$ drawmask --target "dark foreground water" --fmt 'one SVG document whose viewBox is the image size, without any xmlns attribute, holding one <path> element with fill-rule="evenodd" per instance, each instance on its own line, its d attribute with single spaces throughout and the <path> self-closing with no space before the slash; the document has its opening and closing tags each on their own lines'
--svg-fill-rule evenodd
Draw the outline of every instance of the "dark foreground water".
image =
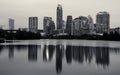
<svg viewBox="0 0 120 75">
<path fill-rule="evenodd" d="M 78 40 L 31 40 L 32 41 L 28 40 L 24 41 L 17 41 L 6 43 L 0 44 L 0 75 L 58 75 L 56 74 L 65 75 L 120 75 L 120 42 L 102 41 L 96 41 Z"/>
</svg>

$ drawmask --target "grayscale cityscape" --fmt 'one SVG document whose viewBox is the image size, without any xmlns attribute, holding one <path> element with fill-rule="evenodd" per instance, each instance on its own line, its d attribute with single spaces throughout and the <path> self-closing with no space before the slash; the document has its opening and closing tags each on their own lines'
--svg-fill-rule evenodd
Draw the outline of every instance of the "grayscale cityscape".
<svg viewBox="0 0 120 75">
<path fill-rule="evenodd" d="M 62 1 L 62 0 L 56 0 L 49 1 L 45 0 L 25 0 L 25 2 L 19 1 L 11 0 L 11 2 L 6 0 L 1 0 L 0 3 L 1 12 L 0 17 L 0 71 L 0 75 L 40 75 L 38 74 L 45 75 L 100 75 L 120 75 L 120 70 L 119 72 L 120 66 L 120 25 L 113 25 L 120 22 L 118 18 L 120 15 L 120 13 L 115 11 L 120 9 L 118 5 L 120 1 L 117 0 L 116 2 L 113 0 L 109 1 L 97 0 L 90 0 L 92 1 L 84 0 L 86 1 L 78 0 L 70 1 L 66 0 Z M 42 16 L 36 16 L 39 12 Z M 51 12 L 55 12 L 54 14 L 50 16 Z M 116 19 L 112 18 L 116 16 L 115 12 L 117 15 Z M 104 10 L 98 10 L 102 8 Z"/>
<path fill-rule="evenodd" d="M 9 28 L 7 29 L 3 29 L 1 25 L 1 29 L 2 29 L 8 32 L 11 31 L 15 32 L 19 30 L 22 31 L 37 33 L 39 33 L 43 36 L 56 36 L 67 35 L 80 36 L 85 34 L 90 35 L 103 35 L 103 33 L 114 33 L 116 32 L 120 34 L 120 28 L 118 27 L 114 28 L 110 28 L 110 13 L 106 11 L 100 11 L 97 13 L 96 14 L 96 21 L 94 24 L 93 19 L 90 15 L 86 16 L 79 16 L 75 18 L 72 18 L 72 15 L 68 15 L 66 19 L 67 20 L 63 20 L 63 15 L 64 13 L 63 8 L 61 4 L 58 4 L 56 10 L 57 8 L 56 13 L 56 22 L 52 20 L 52 17 L 46 16 L 43 17 L 43 29 L 38 29 L 38 21 L 39 21 L 38 17 L 34 16 L 35 17 L 28 17 L 28 28 L 21 28 L 15 29 L 15 19 L 13 19 L 9 18 Z"/>
<path fill-rule="evenodd" d="M 15 19 L 13 19 L 9 18 L 9 28 L 4 30 L 10 31 L 11 30 L 15 31 L 19 30 L 29 32 L 29 31 L 35 33 L 39 32 L 39 30 L 42 35 L 43 33 L 43 36 L 52 35 L 75 35 L 79 36 L 85 34 L 98 35 L 102 35 L 104 33 L 108 33 L 117 31 L 119 34 L 120 28 L 118 27 L 114 28 L 110 28 L 110 13 L 106 11 L 101 11 L 97 13 L 96 14 L 96 23 L 93 23 L 93 20 L 91 16 L 90 15 L 86 16 L 79 16 L 75 18 L 72 18 L 72 15 L 68 15 L 66 19 L 67 20 L 63 20 L 63 8 L 61 4 L 59 4 L 57 5 L 56 16 L 56 23 L 55 25 L 55 21 L 52 20 L 52 17 L 46 16 L 43 17 L 43 29 L 38 29 L 38 20 L 39 22 L 38 17 L 34 16 L 36 17 L 28 17 L 28 28 L 21 28 L 15 29 Z M 1 28 L 2 30 L 2 25 Z"/>
</svg>

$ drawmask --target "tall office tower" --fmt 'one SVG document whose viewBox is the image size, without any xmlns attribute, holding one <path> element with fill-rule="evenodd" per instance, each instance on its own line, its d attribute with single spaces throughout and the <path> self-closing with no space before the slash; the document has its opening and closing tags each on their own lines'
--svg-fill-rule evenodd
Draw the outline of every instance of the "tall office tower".
<svg viewBox="0 0 120 75">
<path fill-rule="evenodd" d="M 43 22 L 43 30 L 46 35 L 47 31 L 47 26 L 48 28 L 50 21 L 53 19 L 50 17 L 44 17 Z"/>
<path fill-rule="evenodd" d="M 14 19 L 9 18 L 9 29 L 12 30 L 14 29 Z"/>
<path fill-rule="evenodd" d="M 72 22 L 72 16 L 67 16 L 66 29 L 67 34 L 70 35 L 71 35 Z"/>
<path fill-rule="evenodd" d="M 55 27 L 54 20 L 53 22 L 51 17 L 44 17 L 43 24 L 44 33 L 47 35 L 53 34 L 54 29 L 55 31 Z"/>
<path fill-rule="evenodd" d="M 96 29 L 97 31 L 95 32 L 100 33 L 104 33 L 104 32 L 108 33 L 110 28 L 110 16 L 108 12 L 99 12 L 96 17 Z"/>
<path fill-rule="evenodd" d="M 60 29 L 61 31 L 63 24 L 62 26 L 63 22 L 62 23 L 63 19 L 63 12 L 62 5 L 58 4 L 57 9 L 57 22 L 56 23 L 58 32 Z"/>
<path fill-rule="evenodd" d="M 37 33 L 38 27 L 38 17 L 29 17 L 29 31 L 35 33 Z"/>
<path fill-rule="evenodd" d="M 54 21 L 51 21 L 49 27 L 49 34 L 52 35 L 54 34 L 55 29 L 55 25 Z"/>
<path fill-rule="evenodd" d="M 79 17 L 74 19 L 73 21 L 72 28 L 72 35 L 80 36 L 85 34 L 89 34 L 90 33 L 89 30 L 89 25 L 88 18 L 84 16 L 79 16 Z"/>
<path fill-rule="evenodd" d="M 88 18 L 87 16 L 88 20 L 89 32 L 89 34 L 96 34 L 95 28 L 92 17 L 89 15 L 88 14 Z"/>
</svg>

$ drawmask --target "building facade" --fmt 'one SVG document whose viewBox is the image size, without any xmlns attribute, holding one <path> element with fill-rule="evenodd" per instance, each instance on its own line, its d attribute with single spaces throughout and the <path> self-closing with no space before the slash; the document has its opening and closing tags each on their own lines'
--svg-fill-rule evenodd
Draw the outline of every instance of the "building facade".
<svg viewBox="0 0 120 75">
<path fill-rule="evenodd" d="M 29 32 L 29 29 L 27 28 L 19 28 L 18 30 L 22 31 Z"/>
<path fill-rule="evenodd" d="M 72 28 L 72 16 L 70 15 L 68 16 L 67 17 L 66 28 L 66 32 L 68 35 L 72 35 L 71 34 L 72 29 L 71 31 Z"/>
<path fill-rule="evenodd" d="M 53 35 L 55 33 L 53 33 L 55 30 L 55 25 L 54 21 L 50 21 L 49 27 L 47 28 L 49 28 L 48 31 L 48 35 Z"/>
<path fill-rule="evenodd" d="M 29 31 L 35 33 L 37 33 L 38 29 L 38 17 L 29 17 Z"/>
<path fill-rule="evenodd" d="M 73 21 L 72 28 L 72 32 L 71 30 L 72 34 L 73 35 L 80 36 L 86 34 L 90 35 L 93 34 L 94 34 L 94 25 L 91 17 L 90 16 L 86 17 L 85 16 L 81 16 L 79 17 L 74 19 Z"/>
<path fill-rule="evenodd" d="M 57 26 L 57 30 L 61 30 L 63 27 L 62 28 L 63 24 L 62 26 L 63 22 L 62 23 L 63 19 L 63 12 L 62 5 L 58 4 L 57 9 L 57 18 L 56 16 L 57 20 L 56 24 Z"/>
<path fill-rule="evenodd" d="M 95 25 L 94 25 L 92 17 L 89 15 L 88 14 L 88 18 L 87 16 L 88 20 L 89 32 L 89 34 L 94 35 L 92 34 L 96 34 Z"/>
<path fill-rule="evenodd" d="M 79 35 L 87 34 L 89 30 L 87 29 L 89 28 L 87 24 L 88 22 L 88 21 L 87 17 L 81 16 L 79 18 L 75 18 L 73 21 L 73 25 L 72 29 L 73 27 L 72 31 L 72 35 L 81 36 Z"/>
<path fill-rule="evenodd" d="M 99 12 L 98 14 L 97 12 L 96 21 L 96 32 L 99 33 L 105 33 L 103 32 L 108 33 L 109 33 L 110 25 L 110 16 L 108 12 Z"/>
<path fill-rule="evenodd" d="M 53 22 L 51 17 L 44 17 L 43 24 L 43 29 L 45 30 L 43 30 L 46 36 L 47 35 L 52 35 L 54 30 L 55 30 L 55 25 L 54 20 Z"/>
<path fill-rule="evenodd" d="M 47 33 L 47 27 L 49 26 L 50 22 L 52 19 L 51 17 L 44 17 L 43 22 L 43 30 L 46 35 Z"/>
<path fill-rule="evenodd" d="M 9 28 L 10 30 L 14 30 L 14 19 L 9 18 Z"/>
</svg>

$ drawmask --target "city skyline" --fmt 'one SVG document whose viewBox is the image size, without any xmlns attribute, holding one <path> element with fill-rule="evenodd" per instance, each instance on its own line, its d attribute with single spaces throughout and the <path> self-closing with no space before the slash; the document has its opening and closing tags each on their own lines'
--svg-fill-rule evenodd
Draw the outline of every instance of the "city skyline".
<svg viewBox="0 0 120 75">
<path fill-rule="evenodd" d="M 94 24 L 96 19 L 96 14 L 101 11 L 105 11 L 109 12 L 111 16 L 110 21 L 110 27 L 119 27 L 120 21 L 119 23 L 119 18 L 120 14 L 119 13 L 120 11 L 118 11 L 120 8 L 118 6 L 120 1 L 119 0 L 115 1 L 111 0 L 113 1 L 105 0 L 107 1 L 100 0 L 102 1 L 98 0 L 86 1 L 87 0 L 83 1 L 79 0 L 80 1 L 76 0 L 67 2 L 69 1 L 67 0 L 61 1 L 57 0 L 53 0 L 49 1 L 45 0 L 44 1 L 42 0 L 38 1 L 40 0 L 34 0 L 34 1 L 32 0 L 28 2 L 28 0 L 20 1 L 11 0 L 11 2 L 10 2 L 6 0 L 1 0 L 0 3 L 1 12 L 0 17 L 1 15 L 0 20 L 0 25 L 5 25 L 5 28 L 8 28 L 8 18 L 14 18 L 16 22 L 15 25 L 15 29 L 20 28 L 24 28 L 28 27 L 28 21 L 27 21 L 29 16 L 37 16 L 39 18 L 38 23 L 39 21 L 38 27 L 39 29 L 43 29 L 43 17 L 45 16 L 49 16 L 53 18 L 53 20 L 55 23 L 56 25 L 56 8 L 58 4 L 61 4 L 63 8 L 63 20 L 67 21 L 66 20 L 68 15 L 72 15 L 73 17 L 73 19 L 80 16 L 86 16 L 91 15 L 94 21 Z M 74 5 L 73 3 L 74 1 Z M 113 5 L 114 3 L 114 7 Z M 49 14 L 48 12 L 49 10 Z M 94 7 L 95 6 L 97 7 Z"/>
</svg>

